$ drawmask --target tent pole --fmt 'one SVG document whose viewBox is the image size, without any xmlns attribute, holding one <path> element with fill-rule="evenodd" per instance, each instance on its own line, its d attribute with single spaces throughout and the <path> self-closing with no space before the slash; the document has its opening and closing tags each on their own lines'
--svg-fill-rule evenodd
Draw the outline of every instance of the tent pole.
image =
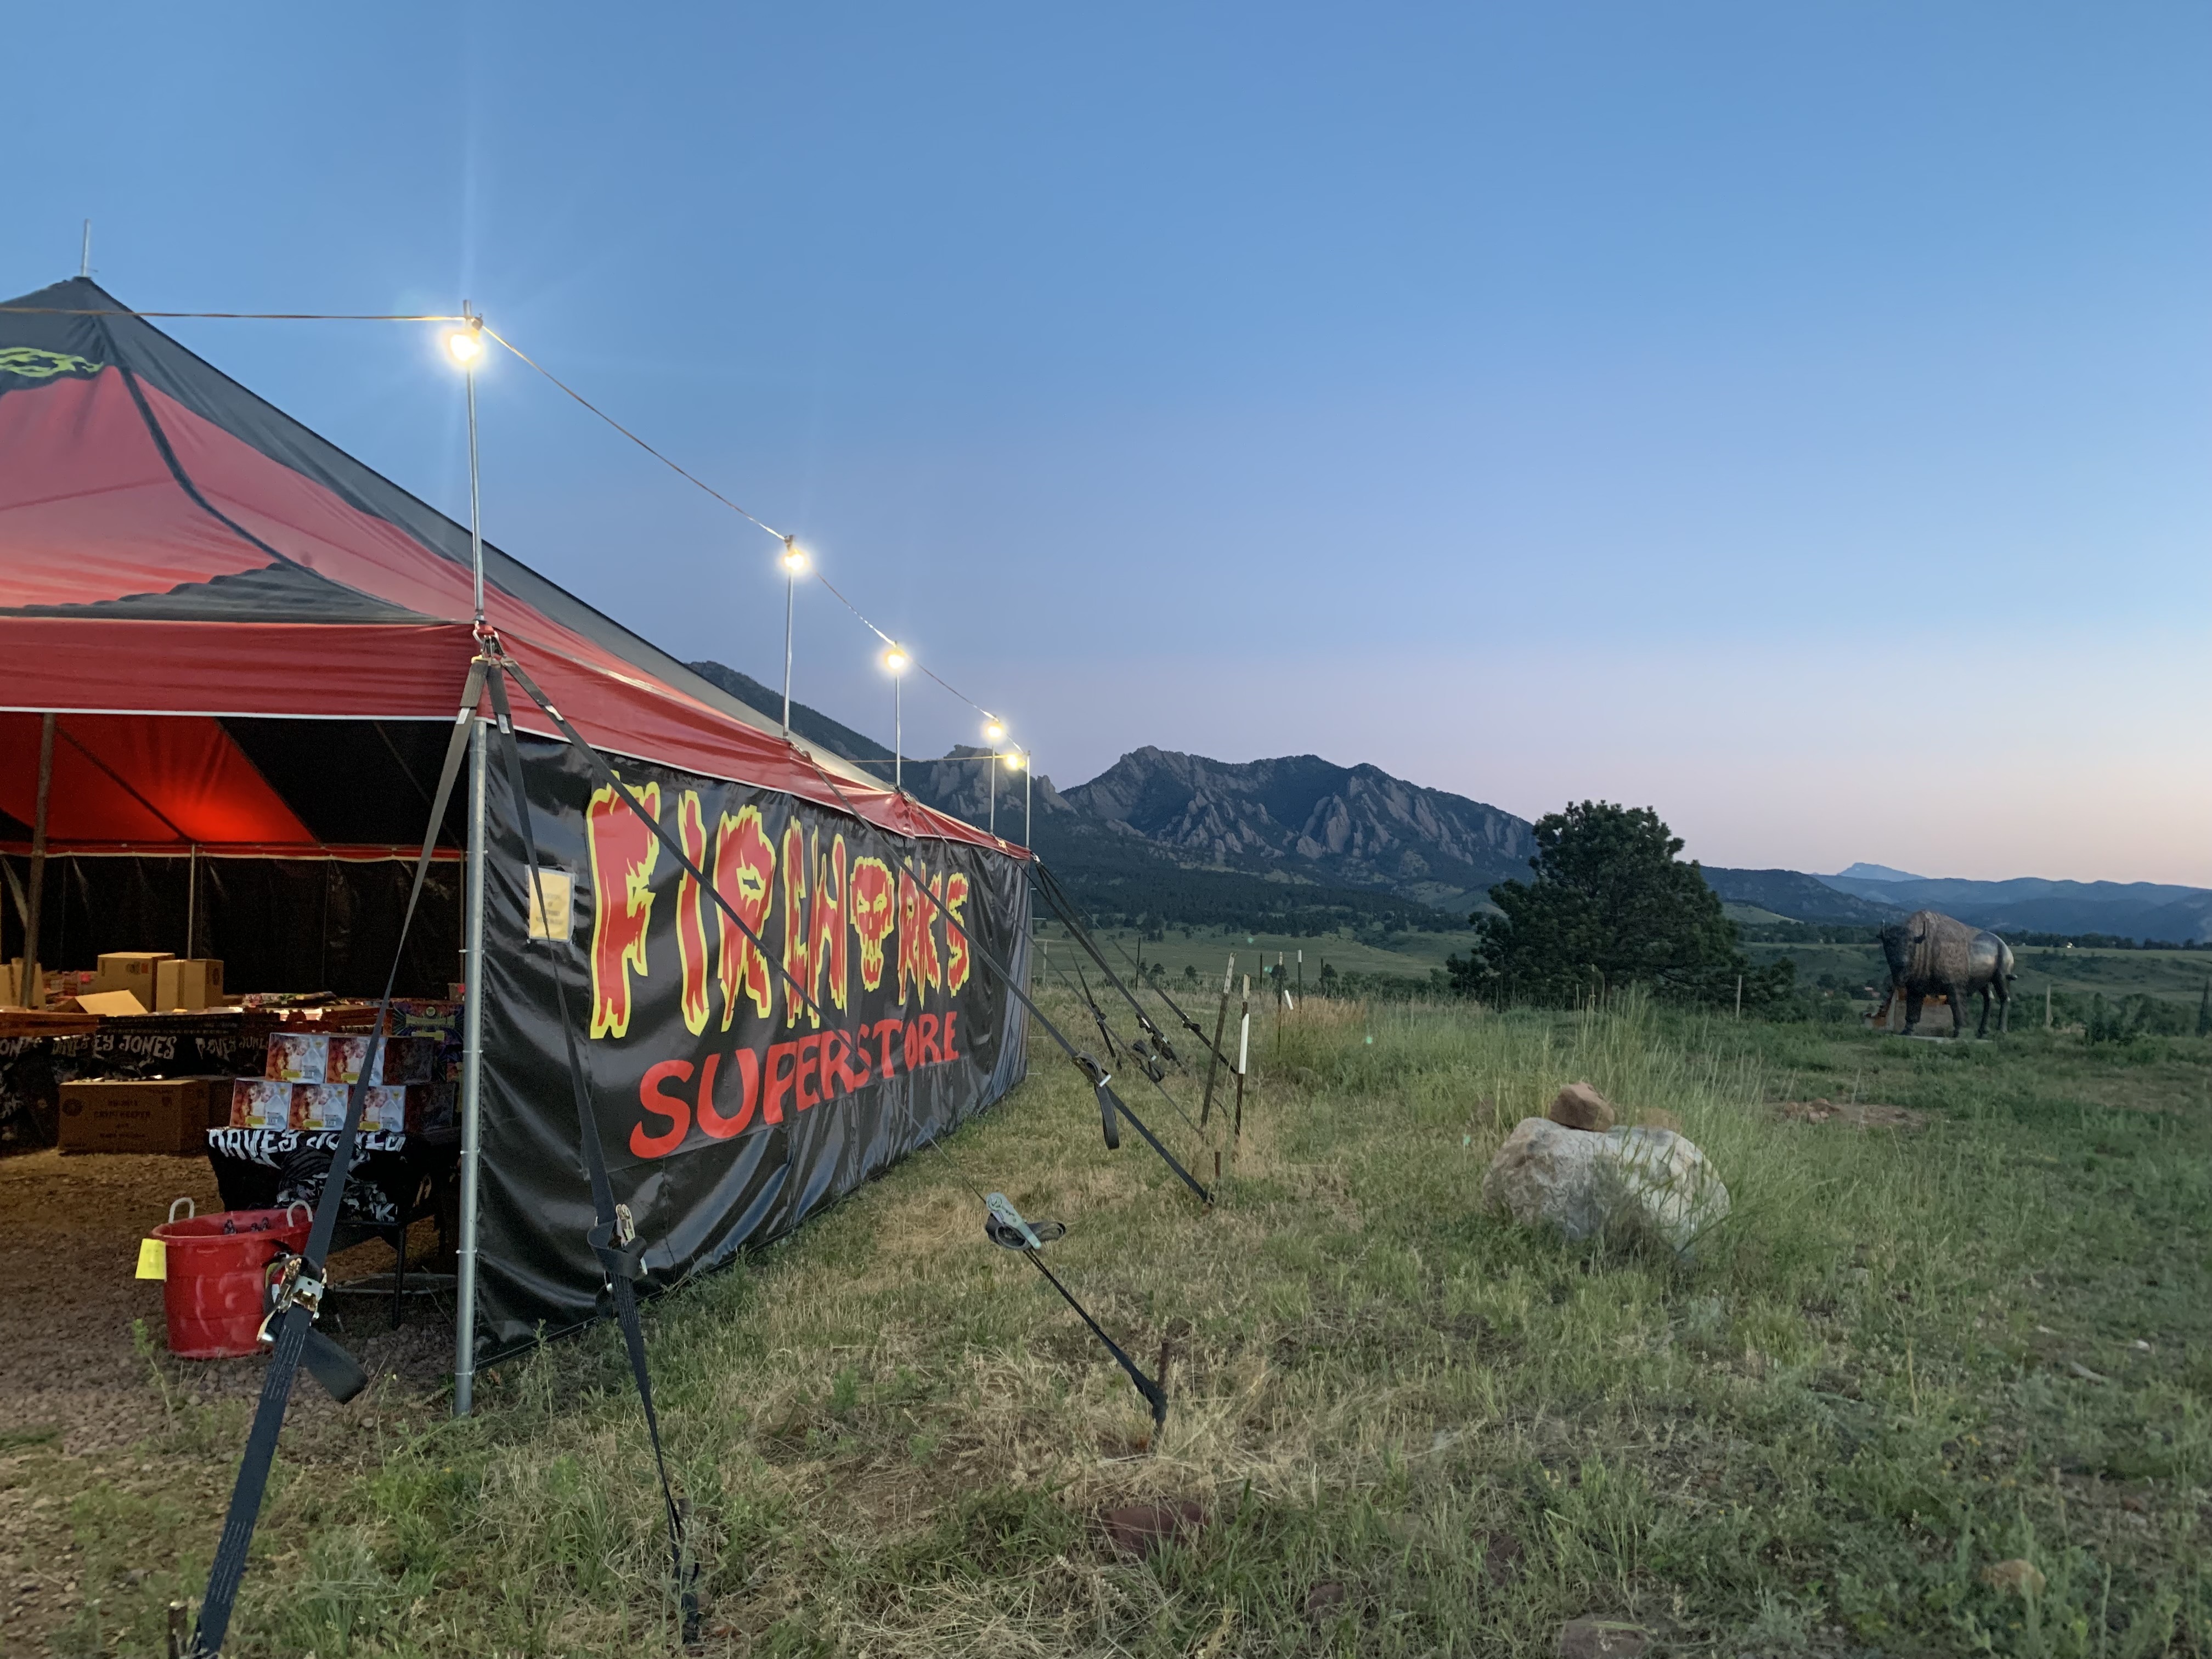
<svg viewBox="0 0 2212 1659">
<path fill-rule="evenodd" d="M 42 714 L 33 836 L 25 919 L 26 932 L 21 984 L 18 988 L 19 999 L 24 1006 L 35 1009 L 43 1006 L 40 951 L 45 867 L 57 715 L 51 711 Z"/>
<path fill-rule="evenodd" d="M 472 730 L 465 892 L 466 958 L 463 1035 L 456 1334 L 453 1414 L 467 1416 L 472 1406 L 477 1270 L 478 1191 L 483 1047 L 483 1010 L 486 981 L 484 941 L 488 750 L 487 726 L 479 720 Z"/>
</svg>

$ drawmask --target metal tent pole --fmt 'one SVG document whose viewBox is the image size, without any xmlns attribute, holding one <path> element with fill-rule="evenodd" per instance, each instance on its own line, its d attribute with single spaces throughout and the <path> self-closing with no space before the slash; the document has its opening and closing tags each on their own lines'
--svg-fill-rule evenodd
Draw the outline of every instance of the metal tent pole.
<svg viewBox="0 0 2212 1659">
<path fill-rule="evenodd" d="M 902 678 L 894 673 L 895 696 L 895 791 L 902 793 Z"/>
<path fill-rule="evenodd" d="M 477 1238 L 483 1068 L 483 1002 L 485 982 L 484 934 L 488 760 L 488 728 L 478 720 L 471 733 L 465 902 L 466 942 L 461 1108 L 454 1415 L 468 1415 L 472 1401 L 477 1242 Z"/>
<path fill-rule="evenodd" d="M 1024 786 L 1024 846 L 1033 846 L 1030 826 L 1030 779 L 1033 770 L 1033 758 L 1025 749 L 1023 752 Z"/>
<path fill-rule="evenodd" d="M 796 579 L 799 556 L 793 538 L 787 536 L 783 562 L 787 574 L 786 643 L 782 695 L 782 733 L 787 743 L 791 737 L 791 686 L 793 653 L 793 639 Z"/>
<path fill-rule="evenodd" d="M 25 907 L 25 939 L 22 981 L 17 990 L 23 1006 L 35 1009 L 43 1006 L 40 951 L 41 930 L 45 866 L 57 715 L 51 711 L 42 714 L 28 888 Z"/>
</svg>

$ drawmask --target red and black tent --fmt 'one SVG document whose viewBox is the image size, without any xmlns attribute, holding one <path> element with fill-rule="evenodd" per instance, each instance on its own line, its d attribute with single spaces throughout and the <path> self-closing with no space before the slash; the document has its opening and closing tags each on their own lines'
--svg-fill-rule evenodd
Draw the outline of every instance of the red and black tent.
<svg viewBox="0 0 2212 1659">
<path fill-rule="evenodd" d="M 0 319 L 0 851 L 21 856 L 40 829 L 59 869 L 39 943 L 50 966 L 103 950 L 175 947 L 146 932 L 185 911 L 185 949 L 216 943 L 237 988 L 372 989 L 390 958 L 404 882 L 475 643 L 468 532 L 239 386 L 82 278 L 8 301 Z M 975 967 L 975 945 L 1018 964 L 1029 929 L 1022 849 L 925 807 L 843 762 L 787 741 L 769 720 L 489 544 L 486 617 L 507 653 L 654 809 L 781 957 L 775 974 L 647 833 L 605 809 L 589 770 L 527 702 L 515 709 L 540 860 L 572 879 L 574 976 L 591 988 L 585 1056 L 616 1175 L 663 1283 L 779 1231 L 997 1097 L 1021 1072 L 1019 1012 Z M 545 947 L 527 939 L 520 811 L 499 767 L 486 768 L 486 963 L 464 976 L 483 1018 L 481 1177 L 482 1202 L 462 1227 L 477 1255 L 477 1347 L 488 1352 L 592 1316 L 598 1273 L 582 1237 L 590 1223 Z M 450 878 L 407 966 L 417 991 L 453 976 L 461 900 Z M 52 715 L 51 777 L 40 818 L 40 751 Z M 468 831 L 456 811 L 444 836 L 457 860 Z M 323 894 L 317 921 L 300 918 L 310 883 Z M 816 993 L 787 996 L 787 969 Z"/>
</svg>

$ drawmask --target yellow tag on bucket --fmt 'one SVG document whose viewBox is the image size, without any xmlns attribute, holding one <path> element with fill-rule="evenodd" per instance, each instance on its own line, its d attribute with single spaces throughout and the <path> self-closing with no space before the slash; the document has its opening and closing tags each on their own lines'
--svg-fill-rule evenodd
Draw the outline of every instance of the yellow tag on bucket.
<svg viewBox="0 0 2212 1659">
<path fill-rule="evenodd" d="M 142 1240 L 135 1277 L 140 1279 L 166 1280 L 166 1242 L 158 1238 L 148 1237 Z"/>
</svg>

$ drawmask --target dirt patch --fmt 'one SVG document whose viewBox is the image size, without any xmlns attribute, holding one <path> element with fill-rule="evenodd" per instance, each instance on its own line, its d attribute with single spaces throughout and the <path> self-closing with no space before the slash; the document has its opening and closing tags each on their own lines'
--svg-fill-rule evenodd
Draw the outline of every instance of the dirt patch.
<svg viewBox="0 0 2212 1659">
<path fill-rule="evenodd" d="M 1931 1118 L 1929 1113 L 1892 1104 L 1861 1102 L 1833 1102 L 1822 1097 L 1807 1101 L 1784 1101 L 1772 1107 L 1777 1115 L 1785 1121 L 1810 1123 L 1834 1122 L 1857 1128 L 1890 1128 L 1909 1133 L 1924 1127 Z"/>
<path fill-rule="evenodd" d="M 184 1529 L 213 1537 L 228 1497 L 229 1472 L 265 1369 L 262 1358 L 183 1362 L 166 1353 L 162 1284 L 135 1278 L 139 1242 L 166 1218 L 173 1199 L 190 1196 L 203 1215 L 222 1207 L 211 1170 L 204 1158 L 121 1155 L 63 1156 L 52 1150 L 0 1158 L 0 1279 L 9 1289 L 0 1334 L 0 1651 L 38 1651 L 100 1586 L 91 1575 L 71 1499 L 94 1486 L 174 1512 Z M 293 1396 L 283 1447 L 285 1461 L 357 1457 L 367 1423 L 442 1387 L 452 1365 L 451 1296 L 407 1297 L 401 1329 L 391 1329 L 389 1297 L 348 1295 L 326 1303 L 325 1321 L 374 1378 L 369 1396 L 341 1408 L 303 1376 Z M 389 1269 L 393 1254 L 382 1242 L 367 1241 L 332 1257 L 331 1278 L 341 1281 Z M 434 1231 L 427 1222 L 410 1235 L 410 1268 L 434 1250 Z M 186 1417 L 207 1425 L 205 1445 L 178 1446 L 179 1423 Z M 140 1321 L 150 1350 L 133 1337 Z"/>
</svg>

